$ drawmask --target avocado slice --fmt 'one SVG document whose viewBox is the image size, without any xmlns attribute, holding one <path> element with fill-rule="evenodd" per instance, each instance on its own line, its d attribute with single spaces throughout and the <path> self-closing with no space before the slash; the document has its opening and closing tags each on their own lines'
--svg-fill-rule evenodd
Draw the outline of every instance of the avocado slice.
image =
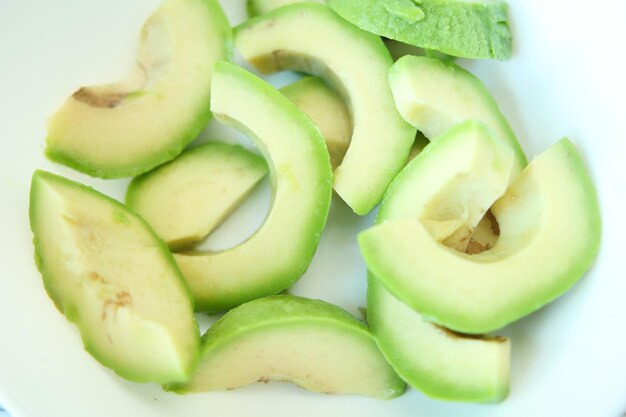
<svg viewBox="0 0 626 417">
<path fill-rule="evenodd" d="M 558 297 L 575 284 L 592 264 L 599 247 L 601 224 L 596 194 L 579 154 L 569 140 L 563 139 L 535 158 L 491 209 L 499 224 L 500 236 L 491 249 L 473 255 L 465 254 L 447 247 L 434 240 L 423 220 L 412 218 L 395 220 L 381 224 L 360 234 L 359 244 L 368 267 L 394 295 L 436 322 L 457 331 L 468 333 L 486 333 L 500 328 L 536 310 Z"/>
<path fill-rule="evenodd" d="M 402 378 L 412 386 L 433 397 L 447 400 L 479 402 L 499 402 L 508 395 L 510 366 L 510 341 L 504 338 L 487 336 L 473 337 L 455 333 L 430 322 L 418 312 L 393 296 L 371 272 L 368 278 L 368 323 L 383 353 Z M 470 121 L 455 127 L 432 144 L 400 173 L 390 187 L 380 207 L 377 223 L 406 218 L 421 218 L 428 213 L 440 212 L 439 220 L 449 225 L 456 220 L 457 233 L 444 239 L 446 245 L 466 251 L 478 243 L 470 243 L 480 225 L 485 223 L 484 210 L 505 191 L 512 177 L 512 151 L 498 142 L 483 125 Z M 466 187 L 469 192 L 459 192 L 459 186 Z M 449 210 L 455 206 L 462 209 Z"/>
<path fill-rule="evenodd" d="M 279 90 L 301 110 L 308 115 L 321 132 L 324 138 L 330 157 L 331 165 L 333 169 L 340 165 L 349 146 L 352 133 L 352 127 L 349 113 L 345 105 L 339 96 L 320 79 L 316 77 L 305 77 Z"/>
<path fill-rule="evenodd" d="M 467 71 L 453 63 L 426 57 L 404 56 L 395 63 L 389 73 L 389 80 L 396 105 L 403 118 L 414 126 L 428 138 L 433 140 L 458 123 L 468 120 L 476 120 L 488 126 L 501 141 L 515 150 L 517 174 L 527 165 L 526 157 L 510 126 L 498 108 L 497 104 L 480 80 Z"/>
<path fill-rule="evenodd" d="M 367 297 L 369 326 L 386 358 L 396 371 L 409 385 L 432 397 L 444 400 L 487 403 L 503 401 L 507 396 L 509 387 L 511 341 L 499 336 L 470 336 L 454 332 L 432 323 L 419 313 L 396 298 L 374 277 L 369 277 L 368 282 Z"/>
<path fill-rule="evenodd" d="M 86 350 L 101 363 L 126 379 L 140 382 L 151 381 L 162 383 L 187 381 L 195 366 L 200 346 L 198 328 L 193 315 L 193 302 L 188 288 L 167 247 L 154 233 L 145 221 L 118 202 L 88 187 L 48 172 L 36 171 L 32 178 L 30 202 L 30 224 L 34 234 L 35 256 L 46 290 L 60 312 L 78 327 Z"/>
<path fill-rule="evenodd" d="M 386 75 L 392 64 L 392 59 L 380 38 L 357 28 L 339 17 L 325 5 L 312 3 L 300 3 L 286 6 L 250 20 L 235 28 L 235 43 L 242 56 L 263 73 L 268 73 L 288 69 L 300 71 L 321 77 L 336 91 L 340 94 L 350 111 L 353 129 L 350 145 L 341 165 L 335 170 L 334 188 L 338 195 L 358 214 L 365 215 L 377 205 L 390 182 L 405 164 L 415 135 L 415 129 L 402 120 L 395 107 Z"/>
<path fill-rule="evenodd" d="M 502 60 L 510 59 L 512 52 L 512 37 L 507 18 L 508 5 L 504 2 L 500 1 L 434 0 L 327 0 L 327 4 L 342 17 L 362 29 L 401 42 L 458 57 L 486 59 L 491 58 Z"/>
<path fill-rule="evenodd" d="M 209 142 L 186 151 L 174 160 L 136 178 L 130 183 L 126 196 L 127 206 L 142 216 L 162 239 L 167 242 L 171 250 L 179 250 L 202 240 L 228 216 L 241 203 L 268 172 L 267 165 L 262 157 L 237 145 L 230 145 L 219 142 Z"/>
<path fill-rule="evenodd" d="M 398 377 L 382 355 L 367 327 L 360 321 L 342 309 L 326 302 L 288 295 L 276 295 L 248 302 L 230 311 L 215 323 L 204 335 L 201 358 L 195 374 L 188 383 L 171 385 L 167 388 L 180 392 L 192 392 L 233 389 L 245 386 L 255 382 L 288 381 L 308 390 L 328 394 L 358 394 L 387 399 L 403 394 L 406 384 Z"/>
<path fill-rule="evenodd" d="M 250 300 L 279 292 L 290 286 L 305 272 L 314 254 L 329 211 L 332 189 L 332 173 L 327 150 L 320 132 L 308 117 L 272 86 L 238 66 L 224 62 L 217 62 L 213 71 L 211 106 L 216 118 L 245 132 L 261 150 L 269 164 L 271 182 L 273 189 L 273 201 L 266 221 L 256 233 L 243 243 L 231 249 L 216 253 L 191 251 L 174 255 L 194 295 L 197 310 L 214 312 L 229 309 Z"/>
<path fill-rule="evenodd" d="M 108 178 L 118 178 L 138 175 L 174 158 L 199 134 L 210 118 L 209 97 L 212 64 L 218 60 L 231 58 L 232 52 L 232 34 L 229 23 L 217 0 L 166 0 L 146 22 L 142 30 L 135 68 L 124 81 L 107 85 L 81 88 L 65 101 L 49 121 L 46 154 L 51 159 L 93 176 Z"/>
</svg>

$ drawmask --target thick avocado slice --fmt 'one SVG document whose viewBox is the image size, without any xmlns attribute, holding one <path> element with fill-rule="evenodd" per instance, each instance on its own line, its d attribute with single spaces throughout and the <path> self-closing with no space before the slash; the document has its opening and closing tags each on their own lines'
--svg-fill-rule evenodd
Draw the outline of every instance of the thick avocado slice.
<svg viewBox="0 0 626 417">
<path fill-rule="evenodd" d="M 57 307 L 80 331 L 86 350 L 100 362 L 124 378 L 135 381 L 151 381 L 162 383 L 186 381 L 195 367 L 200 345 L 198 329 L 194 319 L 191 295 L 167 247 L 154 233 L 145 221 L 118 202 L 90 188 L 48 172 L 36 171 L 32 179 L 30 203 L 30 220 L 34 238 L 36 260 L 43 277 L 45 288 Z"/>
<path fill-rule="evenodd" d="M 232 53 L 232 33 L 228 22 L 217 0 L 166 0 L 146 22 L 142 30 L 135 67 L 126 80 L 108 85 L 79 88 L 49 120 L 46 153 L 49 158 L 91 175 L 106 178 L 118 178 L 138 175 L 174 158 L 199 134 L 210 118 L 209 97 L 212 64 L 218 60 L 230 58 Z"/>
<path fill-rule="evenodd" d="M 349 113 L 341 98 L 320 79 L 315 77 L 305 77 L 279 90 L 301 110 L 308 115 L 321 132 L 324 138 L 330 157 L 331 165 L 333 169 L 340 165 L 350 144 L 350 139 L 352 135 L 352 127 Z"/>
<path fill-rule="evenodd" d="M 368 324 L 386 358 L 402 378 L 411 386 L 432 397 L 445 400 L 486 403 L 503 401 L 507 396 L 509 388 L 510 360 L 511 344 L 509 339 L 497 336 L 470 336 L 453 332 L 432 323 L 419 313 L 396 298 L 374 277 L 370 277 L 368 281 L 367 299 L 368 307 Z"/>
<path fill-rule="evenodd" d="M 169 246 L 173 250 L 179 250 L 202 240 L 233 211 L 268 172 L 267 165 L 262 157 L 239 146 L 216 142 L 209 142 L 186 151 L 174 160 L 134 179 L 129 186 L 126 197 L 127 206 L 139 214 L 152 226 L 154 230 Z"/>
<path fill-rule="evenodd" d="M 329 394 L 358 394 L 386 399 L 396 397 L 404 392 L 405 384 L 395 373 L 383 356 L 366 326 L 341 308 L 325 302 L 288 295 L 279 295 L 251 301 L 230 311 L 213 325 L 204 335 L 201 358 L 195 374 L 188 383 L 170 386 L 169 389 L 181 392 L 192 392 L 233 389 L 245 386 L 255 382 L 289 381 L 311 391 Z"/>
<path fill-rule="evenodd" d="M 507 18 L 508 5 L 501 1 L 431 0 L 327 0 L 328 5 L 342 17 L 364 30 L 392 39 L 415 46 L 442 52 L 449 55 L 467 58 L 493 58 L 501 60 L 510 59 L 512 52 L 512 37 Z"/>
<path fill-rule="evenodd" d="M 312 3 L 300 3 L 283 7 L 244 23 L 235 29 L 235 44 L 243 56 L 262 72 L 267 73 L 289 69 L 300 71 L 321 77 L 336 91 L 340 93 L 351 114 L 353 129 L 350 146 L 340 166 L 335 170 L 334 189 L 357 214 L 364 215 L 371 211 L 380 200 L 388 185 L 406 162 L 416 131 L 402 119 L 395 108 L 386 74 L 392 65 L 392 59 L 379 37 L 361 30 L 342 19 L 325 5 Z"/>
<path fill-rule="evenodd" d="M 214 66 L 212 87 L 211 108 L 217 119 L 234 126 L 247 134 L 260 149 L 269 165 L 273 196 L 270 212 L 263 226 L 245 242 L 231 249 L 215 253 L 194 251 L 179 253 L 175 257 L 194 295 L 197 310 L 214 312 L 229 309 L 250 300 L 279 292 L 293 284 L 306 270 L 314 254 L 328 214 L 332 192 L 332 173 L 327 152 L 321 134 L 308 117 L 272 86 L 238 66 L 224 62 L 219 62 Z"/>
<path fill-rule="evenodd" d="M 389 80 L 397 107 L 403 118 L 414 126 L 432 141 L 456 124 L 468 120 L 476 120 L 488 126 L 501 141 L 509 146 L 516 152 L 516 170 L 518 174 L 527 164 L 526 157 L 509 124 L 500 111 L 495 101 L 480 80 L 467 71 L 452 63 L 426 57 L 406 56 L 399 59 L 389 72 Z"/>
<path fill-rule="evenodd" d="M 368 267 L 394 295 L 436 322 L 457 331 L 468 333 L 486 333 L 500 328 L 538 309 L 561 295 L 577 282 L 591 265 L 599 248 L 601 225 L 598 205 L 594 188 L 577 151 L 569 140 L 563 139 L 535 158 L 491 209 L 499 224 L 500 236 L 492 248 L 473 255 L 465 254 L 447 247 L 434 240 L 422 219 L 402 219 L 386 222 L 364 232 L 359 237 L 359 243 Z"/>
<path fill-rule="evenodd" d="M 470 337 L 455 333 L 431 323 L 418 312 L 396 298 L 370 273 L 368 278 L 368 323 L 382 351 L 399 375 L 412 386 L 433 397 L 454 401 L 495 402 L 503 400 L 509 394 L 510 341 L 502 337 Z M 377 224 L 402 218 L 421 218 L 430 212 L 431 216 L 451 225 L 456 220 L 456 233 L 444 240 L 447 245 L 466 251 L 477 245 L 473 239 L 477 230 L 486 221 L 480 219 L 494 200 L 504 193 L 511 179 L 513 152 L 491 136 L 483 126 L 475 122 L 467 122 L 454 128 L 432 144 L 403 170 L 393 182 L 380 207 Z M 433 213 L 440 211 L 439 216 L 432 216 Z"/>
</svg>

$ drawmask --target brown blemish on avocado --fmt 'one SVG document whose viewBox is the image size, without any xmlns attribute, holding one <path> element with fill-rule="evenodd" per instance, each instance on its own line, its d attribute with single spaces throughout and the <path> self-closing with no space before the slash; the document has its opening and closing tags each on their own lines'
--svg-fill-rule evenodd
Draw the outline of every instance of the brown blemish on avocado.
<svg viewBox="0 0 626 417">
<path fill-rule="evenodd" d="M 487 250 L 491 248 L 492 247 L 488 244 L 484 244 L 484 245 L 477 241 L 473 239 L 471 239 L 468 244 L 464 252 L 471 255 L 480 253 Z"/>
<path fill-rule="evenodd" d="M 132 305 L 132 298 L 130 294 L 126 291 L 118 291 L 115 295 L 115 299 L 111 298 L 105 301 L 102 311 L 101 319 L 105 320 L 107 316 L 107 309 L 112 308 L 114 313 L 116 313 L 118 309 L 122 307 L 126 307 Z"/>
<path fill-rule="evenodd" d="M 434 323 L 432 324 L 443 332 L 448 336 L 452 338 L 467 339 L 483 340 L 488 342 L 501 343 L 508 341 L 506 337 L 495 335 L 496 336 L 486 335 L 481 335 L 467 334 L 454 331 L 440 325 Z"/>
<path fill-rule="evenodd" d="M 87 277 L 90 281 L 102 283 L 100 284 L 106 284 L 109 282 L 97 272 L 95 271 L 91 271 L 87 276 Z"/>
<path fill-rule="evenodd" d="M 485 216 L 490 222 L 491 228 L 492 233 L 496 236 L 500 236 L 500 231 L 499 224 L 497 220 L 493 214 L 491 210 L 488 210 Z"/>
<path fill-rule="evenodd" d="M 265 384 L 268 384 L 270 381 L 271 380 L 267 377 L 260 377 L 257 382 Z"/>
<path fill-rule="evenodd" d="M 105 108 L 114 108 L 120 104 L 126 95 L 125 93 L 113 92 L 104 93 L 104 92 L 99 93 L 95 89 L 87 87 L 82 87 L 71 96 L 76 100 L 86 104 L 92 107 Z"/>
</svg>

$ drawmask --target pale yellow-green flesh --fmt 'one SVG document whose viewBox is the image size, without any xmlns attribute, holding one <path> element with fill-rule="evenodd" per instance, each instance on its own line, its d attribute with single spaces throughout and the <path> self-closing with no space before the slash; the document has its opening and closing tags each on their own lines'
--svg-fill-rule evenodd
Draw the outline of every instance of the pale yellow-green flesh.
<svg viewBox="0 0 626 417">
<path fill-rule="evenodd" d="M 50 156 L 93 175 L 108 177 L 128 176 L 143 172 L 174 157 L 200 131 L 210 115 L 208 105 L 212 64 L 217 60 L 227 58 L 230 53 L 230 33 L 224 17 L 215 0 L 166 0 L 148 20 L 142 30 L 136 65 L 126 80 L 111 85 L 83 88 L 70 97 L 50 119 L 48 128 L 47 151 Z"/>
<path fill-rule="evenodd" d="M 127 195 L 127 205 L 142 216 L 162 239 L 166 241 L 173 251 L 202 240 L 230 214 L 240 204 L 259 181 L 267 174 L 268 170 L 263 158 L 240 147 L 212 141 L 184 153 L 173 161 L 156 169 L 133 181 Z"/>
<path fill-rule="evenodd" d="M 313 77 L 308 77 L 297 81 L 292 84 L 281 89 L 282 93 L 288 98 L 301 110 L 308 115 L 321 132 L 323 136 L 330 156 L 331 166 L 335 169 L 340 165 L 350 144 L 352 129 L 350 115 L 342 99 L 320 79 Z"/>
<path fill-rule="evenodd" d="M 479 225 L 487 223 L 481 219 L 484 212 L 505 190 L 511 180 L 513 151 L 502 146 L 480 125 L 470 122 L 453 129 L 427 148 L 395 180 L 384 200 L 377 219 L 378 223 L 405 218 L 424 218 L 431 227 L 438 225 L 430 234 L 436 233 L 439 240 L 460 250 L 467 250 L 470 235 L 473 239 Z M 393 296 L 371 273 L 368 282 L 368 321 L 382 351 L 396 370 L 408 383 L 433 397 L 458 401 L 491 402 L 503 400 L 508 393 L 509 375 L 510 341 L 502 338 L 470 338 L 454 334 L 427 321 L 421 314 Z M 488 239 L 481 234 L 482 241 Z"/>
<path fill-rule="evenodd" d="M 138 217 L 90 189 L 79 187 L 64 179 L 60 181 L 35 178 L 31 217 L 36 240 L 36 248 L 46 288 L 60 310 L 78 326 L 87 350 L 100 361 L 128 379 L 163 383 L 186 380 L 198 355 L 199 337 L 193 314 L 193 306 L 181 276 L 164 246 Z"/>
<path fill-rule="evenodd" d="M 175 258 L 192 290 L 198 310 L 217 311 L 228 309 L 255 298 L 276 293 L 288 287 L 304 273 L 315 251 L 329 209 L 332 177 L 328 155 L 321 135 L 310 120 L 282 95 L 266 83 L 237 67 L 225 65 L 215 71 L 212 95 L 212 109 L 218 119 L 235 126 L 249 136 L 262 151 L 270 165 L 270 177 L 274 191 L 273 203 L 263 226 L 245 242 L 231 249 L 216 253 L 187 252 L 176 254 Z"/>
<path fill-rule="evenodd" d="M 527 164 L 525 156 L 510 126 L 499 110 L 494 100 L 480 81 L 471 74 L 456 65 L 425 57 L 407 56 L 398 59 L 388 75 L 396 106 L 404 119 L 419 130 L 428 138 L 433 140 L 455 125 L 464 121 L 473 120 L 483 123 L 492 130 L 496 138 L 513 149 L 515 153 L 515 174 L 519 173 Z"/>
<path fill-rule="evenodd" d="M 537 157 L 493 206 L 492 211 L 500 226 L 500 235 L 493 248 L 474 255 L 467 255 L 444 246 L 434 240 L 423 223 L 416 219 L 403 219 L 384 223 L 363 233 L 359 238 L 361 248 L 370 269 L 395 295 L 437 322 L 455 330 L 470 333 L 481 333 L 495 330 L 543 306 L 571 287 L 583 274 L 592 262 L 598 248 L 600 232 L 600 219 L 594 190 L 575 149 L 569 141 L 562 140 Z"/>
<path fill-rule="evenodd" d="M 287 69 L 294 69 L 322 77 L 341 95 L 351 114 L 353 130 L 350 145 L 342 162 L 335 171 L 334 189 L 357 214 L 367 214 L 380 200 L 385 190 L 393 178 L 406 162 L 416 131 L 402 119 L 395 108 L 386 75 L 392 64 L 392 59 L 380 39 L 349 24 L 323 5 L 311 3 L 301 3 L 281 8 L 243 24 L 235 29 L 235 42 L 242 55 L 262 72 L 272 72 Z"/>
<path fill-rule="evenodd" d="M 379 397 L 388 391 L 387 380 L 383 376 L 389 372 L 388 366 L 381 357 L 375 343 L 365 331 L 361 334 L 328 323 L 318 322 L 311 318 L 311 322 L 283 323 L 252 330 L 221 344 L 215 349 L 205 353 L 198 372 L 186 386 L 186 390 L 195 391 L 223 390 L 242 387 L 258 381 L 265 382 L 271 380 L 292 382 L 308 390 L 332 394 L 359 394 Z"/>
</svg>

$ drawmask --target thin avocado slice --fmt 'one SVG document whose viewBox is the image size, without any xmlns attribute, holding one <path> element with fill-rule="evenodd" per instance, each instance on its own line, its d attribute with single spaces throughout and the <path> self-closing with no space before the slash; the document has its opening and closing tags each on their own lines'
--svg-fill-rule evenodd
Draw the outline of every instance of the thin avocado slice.
<svg viewBox="0 0 626 417">
<path fill-rule="evenodd" d="M 209 101 L 212 64 L 218 60 L 230 59 L 232 54 L 232 34 L 229 23 L 217 0 L 166 0 L 146 22 L 142 30 L 135 68 L 125 80 L 113 84 L 80 88 L 59 108 L 49 121 L 46 154 L 51 159 L 93 176 L 112 178 L 136 176 L 176 157 L 204 128 L 210 117 Z"/>
<path fill-rule="evenodd" d="M 167 247 L 154 233 L 145 221 L 121 204 L 88 187 L 48 172 L 36 171 L 32 179 L 30 202 L 30 220 L 33 233 L 37 265 L 42 274 L 46 290 L 60 312 L 78 327 L 86 350 L 105 366 L 127 379 L 140 382 L 151 381 L 162 383 L 186 381 L 195 367 L 200 347 L 199 333 L 193 314 L 193 302 L 188 288 Z"/>
<path fill-rule="evenodd" d="M 512 56 L 512 37 L 507 18 L 508 5 L 502 1 L 432 0 L 327 0 L 327 4 L 342 17 L 360 28 L 378 35 L 430 50 L 440 51 L 448 55 L 469 58 L 506 60 Z"/>
<path fill-rule="evenodd" d="M 350 146 L 341 164 L 335 171 L 334 188 L 338 195 L 358 214 L 365 215 L 377 205 L 389 184 L 406 162 L 416 131 L 402 119 L 395 108 L 386 74 L 392 65 L 392 59 L 380 38 L 357 28 L 339 17 L 325 5 L 312 3 L 301 3 L 286 6 L 250 20 L 235 28 L 235 43 L 242 56 L 263 73 L 268 73 L 288 69 L 300 71 L 321 77 L 336 91 L 341 95 L 351 114 L 353 129 Z"/>
<path fill-rule="evenodd" d="M 592 264 L 599 247 L 601 228 L 599 210 L 595 192 L 579 154 L 569 140 L 563 139 L 535 158 L 491 209 L 499 224 L 500 236 L 492 248 L 473 255 L 465 254 L 447 247 L 434 240 L 420 219 L 402 219 L 386 222 L 364 232 L 359 237 L 359 244 L 368 267 L 393 294 L 437 323 L 457 331 L 468 333 L 486 333 L 500 328 L 540 308 L 562 294 L 575 284 Z"/>
<path fill-rule="evenodd" d="M 478 244 L 473 240 L 479 227 L 487 222 L 483 212 L 497 198 L 504 193 L 512 178 L 513 151 L 499 143 L 483 126 L 475 122 L 466 122 L 449 131 L 428 147 L 397 176 L 386 194 L 377 218 L 378 224 L 397 219 L 431 217 L 431 228 L 433 218 L 449 225 L 455 222 L 456 232 L 442 239 L 448 245 L 464 251 L 472 250 Z M 429 322 L 425 317 L 392 295 L 371 272 L 368 278 L 368 323 L 383 353 L 402 378 L 412 386 L 433 397 L 446 400 L 476 402 L 501 402 L 508 395 L 511 345 L 507 338 L 486 336 L 474 337 L 458 334 Z"/>
<path fill-rule="evenodd" d="M 278 295 L 251 301 L 230 311 L 213 325 L 204 335 L 201 358 L 197 370 L 189 382 L 166 387 L 177 392 L 193 392 L 234 389 L 256 382 L 285 381 L 294 383 L 308 390 L 328 394 L 359 394 L 385 399 L 396 397 L 404 392 L 405 384 L 395 373 L 382 355 L 368 329 L 363 323 L 342 309 L 326 302 L 287 295 Z"/>
<path fill-rule="evenodd" d="M 308 115 L 321 132 L 324 138 L 330 157 L 331 165 L 333 169 L 340 165 L 350 144 L 350 139 L 352 135 L 352 127 L 349 112 L 340 97 L 320 79 L 315 77 L 305 77 L 279 90 L 301 110 Z"/>
<path fill-rule="evenodd" d="M 509 389 L 511 343 L 509 339 L 498 336 L 472 336 L 456 333 L 432 323 L 419 313 L 396 298 L 375 278 L 370 277 L 368 281 L 367 299 L 368 307 L 368 324 L 386 358 L 402 378 L 411 386 L 432 397 L 444 400 L 487 403 L 503 401 L 507 397 Z"/>
<path fill-rule="evenodd" d="M 290 286 L 305 272 L 314 254 L 328 214 L 332 192 L 332 174 L 327 150 L 320 132 L 306 115 L 296 108 L 289 100 L 267 83 L 238 66 L 224 62 L 217 62 L 213 71 L 211 106 L 216 118 L 245 132 L 259 148 L 269 163 L 270 179 L 273 189 L 273 201 L 266 221 L 256 233 L 243 243 L 231 249 L 216 253 L 192 251 L 179 253 L 175 257 L 194 295 L 197 310 L 214 312 L 229 309 L 256 298 L 277 293 Z"/>
<path fill-rule="evenodd" d="M 476 120 L 488 126 L 501 141 L 515 150 L 517 174 L 527 165 L 526 157 L 509 124 L 500 111 L 495 101 L 480 80 L 467 71 L 452 63 L 426 57 L 404 56 L 397 61 L 389 72 L 389 80 L 397 108 L 404 119 L 414 126 L 428 138 L 433 140 L 458 123 L 468 120 Z"/>
<path fill-rule="evenodd" d="M 268 172 L 267 165 L 262 157 L 237 145 L 230 145 L 219 142 L 209 142 L 184 152 L 176 159 L 134 179 L 129 186 L 126 196 L 126 205 L 142 216 L 162 239 L 167 242 L 171 250 L 179 250 L 202 240 L 228 216 L 241 203 Z"/>
</svg>

